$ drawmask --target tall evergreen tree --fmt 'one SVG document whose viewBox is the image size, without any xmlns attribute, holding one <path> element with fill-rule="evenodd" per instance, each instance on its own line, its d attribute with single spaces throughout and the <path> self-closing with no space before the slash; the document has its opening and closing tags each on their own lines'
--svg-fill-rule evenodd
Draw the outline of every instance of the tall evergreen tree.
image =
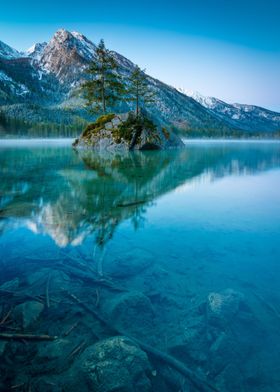
<svg viewBox="0 0 280 392">
<path fill-rule="evenodd" d="M 147 81 L 147 77 L 145 73 L 145 70 L 141 70 L 139 66 L 136 66 L 130 75 L 128 79 L 129 85 L 127 89 L 128 96 L 128 100 L 135 102 L 135 111 L 137 118 L 140 113 L 140 108 L 150 103 L 154 102 L 155 95 L 148 85 Z"/>
<path fill-rule="evenodd" d="M 106 113 L 108 107 L 112 106 L 117 100 L 120 100 L 125 91 L 123 82 L 117 71 L 118 67 L 114 58 L 110 52 L 105 46 L 104 40 L 101 40 L 95 51 L 95 56 L 88 69 L 89 79 L 82 86 L 83 91 L 89 111 L 94 113 L 101 112 Z"/>
</svg>

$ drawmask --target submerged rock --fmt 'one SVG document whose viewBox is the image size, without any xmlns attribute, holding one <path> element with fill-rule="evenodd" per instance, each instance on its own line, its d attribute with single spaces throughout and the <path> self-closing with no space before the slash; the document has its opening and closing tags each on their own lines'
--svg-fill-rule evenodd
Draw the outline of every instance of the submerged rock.
<svg viewBox="0 0 280 392">
<path fill-rule="evenodd" d="M 154 318 L 154 311 L 150 299 L 140 292 L 132 291 L 114 297 L 110 302 L 106 304 L 106 312 L 111 320 L 112 325 L 121 332 L 138 336 L 146 336 L 153 326 Z"/>
<path fill-rule="evenodd" d="M 1 341 L 0 339 L 0 357 L 4 354 L 7 343 L 7 341 Z"/>
<path fill-rule="evenodd" d="M 242 294 L 231 289 L 228 289 L 220 293 L 214 291 L 208 295 L 207 302 L 207 311 L 208 321 L 213 324 L 226 324 L 231 321 L 231 320 L 239 310 L 240 303 L 243 298 Z"/>
<path fill-rule="evenodd" d="M 37 360 L 40 361 L 46 361 L 63 358 L 65 355 L 69 355 L 69 354 L 73 348 L 73 343 L 66 339 L 57 339 L 57 340 L 50 342 L 42 342 L 38 347 Z"/>
<path fill-rule="evenodd" d="M 154 259 L 153 255 L 144 249 L 134 248 L 133 251 L 124 254 L 118 257 L 114 258 L 108 263 L 104 263 L 104 273 L 109 275 L 115 278 L 124 278 L 138 274 L 153 264 Z"/>
<path fill-rule="evenodd" d="M 14 315 L 17 320 L 22 324 L 24 328 L 28 328 L 29 327 L 35 322 L 38 320 L 41 314 L 44 309 L 44 305 L 42 303 L 35 301 L 28 301 L 16 306 L 14 310 Z"/>
<path fill-rule="evenodd" d="M 151 384 L 148 376 L 151 371 L 151 367 L 149 361 L 145 352 L 144 352 L 128 338 L 120 336 L 103 340 L 87 348 L 83 353 L 75 365 L 71 375 L 71 379 L 65 390 L 72 391 L 76 385 L 77 390 L 107 392 L 119 391 L 126 392 L 146 392 L 151 391 Z"/>
<path fill-rule="evenodd" d="M 137 117 L 132 113 L 126 113 L 122 114 L 109 114 L 101 116 L 93 123 L 88 125 L 81 135 L 73 144 L 73 148 L 91 148 L 97 150 L 151 150 L 165 149 L 173 147 L 182 147 L 183 143 L 179 137 L 169 130 L 157 126 L 149 119 L 143 116 Z"/>
</svg>

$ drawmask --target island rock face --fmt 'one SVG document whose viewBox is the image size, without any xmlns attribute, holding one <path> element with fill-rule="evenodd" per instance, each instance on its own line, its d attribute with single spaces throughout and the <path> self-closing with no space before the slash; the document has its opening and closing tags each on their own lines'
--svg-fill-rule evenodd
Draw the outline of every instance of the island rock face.
<svg viewBox="0 0 280 392">
<path fill-rule="evenodd" d="M 79 138 L 74 141 L 73 148 L 88 148 L 96 150 L 156 150 L 180 147 L 184 145 L 180 138 L 172 132 L 162 127 L 158 127 L 149 119 L 143 116 L 137 117 L 132 112 L 121 114 L 109 114 L 99 117 L 95 122 L 88 125 Z"/>
</svg>

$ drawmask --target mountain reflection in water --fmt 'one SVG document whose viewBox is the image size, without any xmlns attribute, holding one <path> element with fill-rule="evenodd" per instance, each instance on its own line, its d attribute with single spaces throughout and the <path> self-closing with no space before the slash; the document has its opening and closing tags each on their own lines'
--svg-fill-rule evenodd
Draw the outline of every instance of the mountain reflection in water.
<svg viewBox="0 0 280 392">
<path fill-rule="evenodd" d="M 74 246 L 79 244 L 90 234 L 95 233 L 96 243 L 101 246 L 111 238 L 120 222 L 129 219 L 136 230 L 145 218 L 145 212 L 160 196 L 173 190 L 186 183 L 214 181 L 219 178 L 232 175 L 239 176 L 261 172 L 280 166 L 280 144 L 265 143 L 260 145 L 253 142 L 249 150 L 244 143 L 221 143 L 215 144 L 206 142 L 203 146 L 194 144 L 180 150 L 149 152 L 137 152 L 121 154 L 99 153 L 91 151 L 81 151 L 77 155 L 67 147 L 44 147 L 16 149 L 8 148 L 1 148 L 1 187 L 0 202 L 1 232 L 7 228 L 22 225 L 37 233 L 46 234 L 53 238 L 58 246 L 64 247 L 70 244 Z"/>
</svg>

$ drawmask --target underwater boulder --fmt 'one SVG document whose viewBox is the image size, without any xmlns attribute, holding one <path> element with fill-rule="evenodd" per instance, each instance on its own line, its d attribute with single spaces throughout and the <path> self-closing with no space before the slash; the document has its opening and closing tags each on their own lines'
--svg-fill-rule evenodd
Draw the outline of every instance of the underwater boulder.
<svg viewBox="0 0 280 392">
<path fill-rule="evenodd" d="M 15 319 L 20 322 L 23 326 L 23 328 L 27 328 L 29 327 L 38 320 L 40 316 L 44 309 L 44 304 L 41 303 L 36 301 L 28 301 L 16 306 L 13 313 L 14 313 Z"/>
<path fill-rule="evenodd" d="M 215 325 L 225 325 L 230 322 L 237 313 L 239 309 L 240 304 L 243 299 L 243 295 L 242 294 L 231 289 L 228 289 L 222 292 L 212 292 L 208 295 L 207 302 L 207 315 L 209 323 Z"/>
<path fill-rule="evenodd" d="M 88 347 L 83 353 L 75 364 L 71 372 L 70 379 L 64 391 L 74 391 L 76 386 L 79 390 L 88 391 L 111 392 L 115 391 L 128 392 L 147 392 L 151 391 L 151 383 L 149 377 L 151 370 L 151 366 L 146 353 L 139 348 L 136 344 L 126 337 L 122 336 L 116 336 L 98 342 Z"/>
<path fill-rule="evenodd" d="M 153 264 L 154 258 L 152 254 L 144 249 L 134 248 L 133 251 L 123 254 L 120 256 L 110 259 L 110 262 L 104 264 L 103 270 L 105 275 L 109 275 L 110 277 L 122 279 L 139 274 L 141 272 L 146 269 Z"/>
<path fill-rule="evenodd" d="M 150 299 L 140 292 L 134 291 L 130 291 L 116 296 L 107 303 L 105 311 L 106 311 L 113 327 L 125 334 L 130 334 L 136 337 L 142 336 L 143 337 L 147 337 L 154 324 L 154 311 Z"/>
<path fill-rule="evenodd" d="M 60 359 L 64 361 L 66 356 L 70 354 L 73 349 L 73 344 L 74 343 L 69 340 L 65 339 L 56 339 L 56 340 L 49 342 L 41 342 L 41 343 L 38 347 L 38 352 L 36 358 L 36 359 L 39 363 L 44 362 L 48 363 L 50 361 L 56 360 Z"/>
</svg>

